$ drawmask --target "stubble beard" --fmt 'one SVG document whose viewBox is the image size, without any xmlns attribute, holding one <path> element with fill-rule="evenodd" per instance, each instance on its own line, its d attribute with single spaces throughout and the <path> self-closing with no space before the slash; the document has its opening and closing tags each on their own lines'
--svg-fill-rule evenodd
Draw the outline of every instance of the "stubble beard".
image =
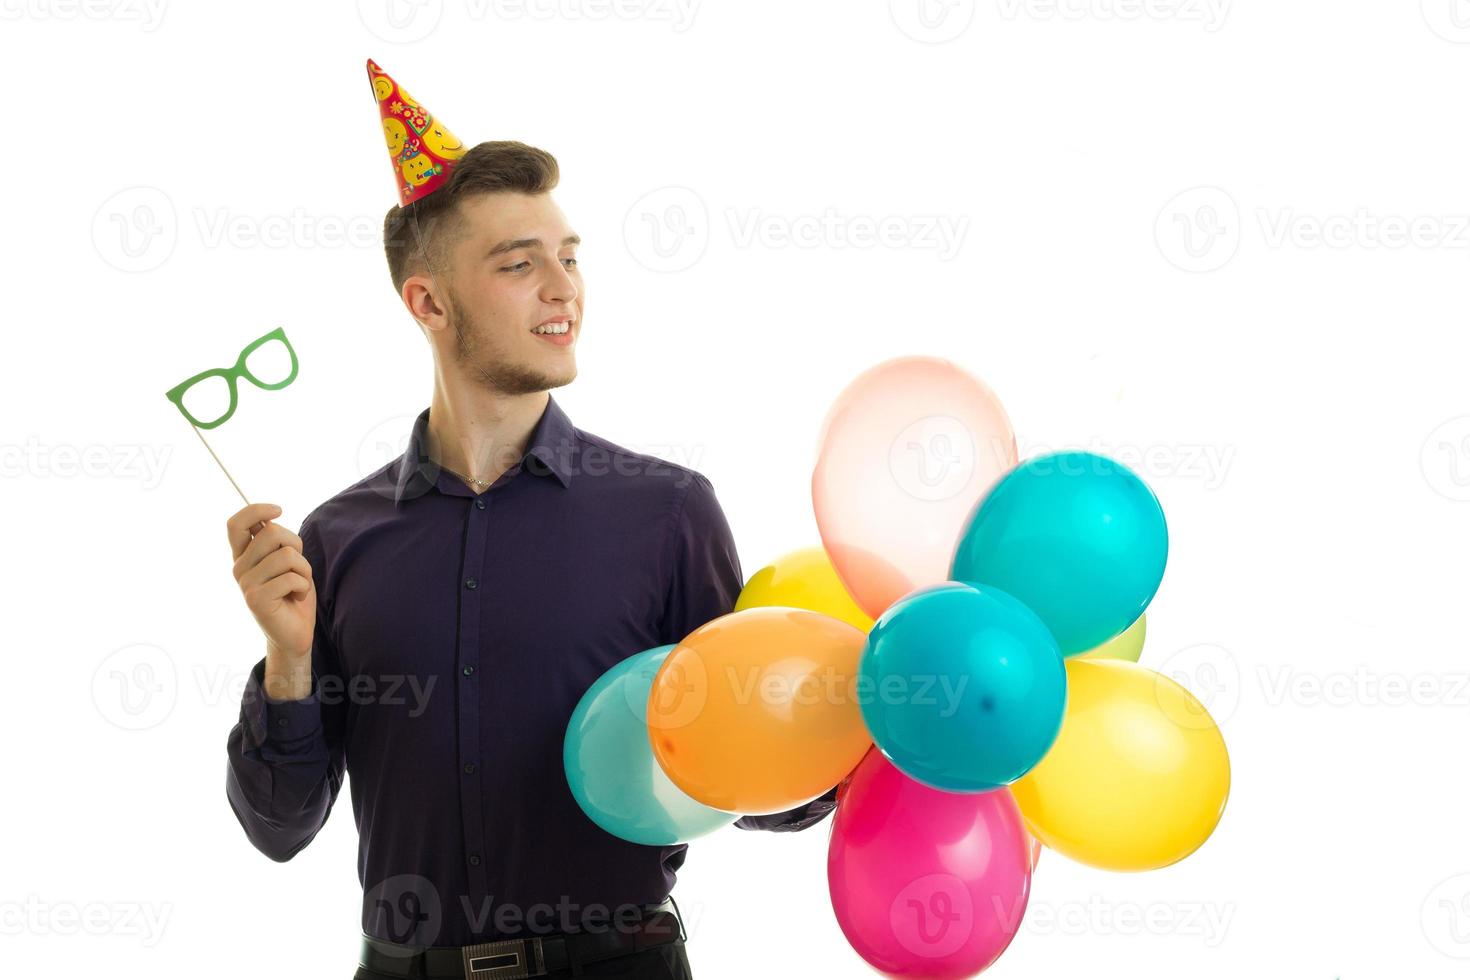
<svg viewBox="0 0 1470 980">
<path fill-rule="evenodd" d="M 557 374 L 551 374 L 527 365 L 514 363 L 506 356 L 486 347 L 483 341 L 487 334 L 468 314 L 451 287 L 446 298 L 455 339 L 454 360 L 465 376 L 475 383 L 497 393 L 509 395 L 529 394 L 567 385 L 575 378 L 575 369 Z"/>
</svg>

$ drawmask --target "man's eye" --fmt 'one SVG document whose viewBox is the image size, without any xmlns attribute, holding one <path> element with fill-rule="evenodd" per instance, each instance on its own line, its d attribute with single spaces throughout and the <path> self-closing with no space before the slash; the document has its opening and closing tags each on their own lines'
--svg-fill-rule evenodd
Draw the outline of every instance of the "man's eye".
<svg viewBox="0 0 1470 980">
<path fill-rule="evenodd" d="M 563 260 L 564 262 L 569 263 L 574 267 L 578 265 L 578 260 L 574 257 L 570 257 Z"/>
<path fill-rule="evenodd" d="M 507 267 L 503 267 L 503 271 L 516 271 L 524 267 L 529 266 L 530 262 L 523 261 L 512 266 Z"/>
</svg>

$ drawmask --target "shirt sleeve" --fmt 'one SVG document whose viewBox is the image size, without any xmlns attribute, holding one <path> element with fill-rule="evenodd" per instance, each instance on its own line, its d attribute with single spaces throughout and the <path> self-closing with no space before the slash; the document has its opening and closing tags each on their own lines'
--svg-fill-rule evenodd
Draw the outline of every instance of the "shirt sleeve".
<svg viewBox="0 0 1470 980">
<path fill-rule="evenodd" d="M 322 589 L 327 578 L 316 530 L 308 516 L 301 529 L 304 554 L 311 566 L 318 599 L 312 653 L 313 690 L 302 700 L 276 700 L 264 692 L 265 657 L 252 668 L 243 693 L 239 720 L 228 737 L 227 799 L 252 845 L 278 863 L 289 860 L 312 840 L 324 824 L 341 788 L 345 766 L 344 739 L 345 693 L 340 664 L 328 630 Z"/>
<path fill-rule="evenodd" d="M 744 581 L 732 533 L 708 478 L 695 472 L 677 512 L 674 527 L 673 565 L 660 642 L 676 643 L 705 623 L 733 611 Z M 743 830 L 799 831 L 820 821 L 836 807 L 836 786 L 824 795 L 792 810 L 772 814 L 740 817 L 733 825 Z"/>
<path fill-rule="evenodd" d="M 743 576 L 732 532 L 710 482 L 704 475 L 691 471 L 691 477 L 675 506 L 671 567 L 663 616 L 659 631 L 661 644 L 677 643 L 700 626 L 733 611 L 743 585 Z"/>
<path fill-rule="evenodd" d="M 837 787 L 834 786 L 821 796 L 805 804 L 787 811 L 765 815 L 743 816 L 733 826 L 743 830 L 763 830 L 775 832 L 794 832 L 803 830 L 818 823 L 836 808 L 837 802 Z"/>
</svg>

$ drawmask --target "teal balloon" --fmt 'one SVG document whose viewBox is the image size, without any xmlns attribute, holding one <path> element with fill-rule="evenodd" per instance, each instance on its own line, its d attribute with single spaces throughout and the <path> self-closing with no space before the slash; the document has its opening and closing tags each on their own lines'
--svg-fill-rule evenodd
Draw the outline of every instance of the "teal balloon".
<svg viewBox="0 0 1470 980">
<path fill-rule="evenodd" d="M 671 644 L 649 649 L 628 658 L 605 672 L 584 694 L 569 720 L 564 741 L 563 762 L 570 791 L 586 815 L 605 831 L 636 844 L 667 845 L 691 840 L 733 823 L 739 815 L 713 809 L 689 797 L 668 778 L 654 756 L 648 738 L 646 707 L 655 673 L 675 646 Z"/>
<path fill-rule="evenodd" d="M 987 792 L 1018 780 L 1042 759 L 1058 736 L 1066 704 L 1065 662 L 1053 636 L 1039 618 L 1020 601 L 993 587 L 949 582 L 909 593 L 884 611 L 869 633 L 859 664 L 857 691 L 865 723 L 876 745 L 895 766 L 916 781 L 947 792 Z"/>
<path fill-rule="evenodd" d="M 1166 563 L 1169 540 L 1162 507 L 1148 486 L 1127 467 L 1106 457 L 1082 451 L 1048 454 L 1020 464 L 998 481 L 972 512 L 959 540 L 949 576 L 954 580 L 994 586 L 1024 602 L 1046 623 L 1065 656 L 1085 652 L 1123 632 L 1142 615 L 1159 587 Z"/>
</svg>

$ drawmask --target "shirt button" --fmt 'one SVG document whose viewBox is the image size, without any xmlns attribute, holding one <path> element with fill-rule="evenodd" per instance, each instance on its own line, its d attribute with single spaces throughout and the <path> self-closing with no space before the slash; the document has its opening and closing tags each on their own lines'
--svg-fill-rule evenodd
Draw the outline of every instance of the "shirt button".
<svg viewBox="0 0 1470 980">
<path fill-rule="evenodd" d="M 466 665 L 462 668 L 462 672 L 464 676 L 471 676 L 474 672 L 475 668 L 471 665 Z"/>
<path fill-rule="evenodd" d="M 471 866 L 479 866 L 481 858 L 476 854 L 472 854 L 469 858 L 469 862 Z"/>
<path fill-rule="evenodd" d="M 485 509 L 486 505 L 484 500 L 478 497 L 475 502 L 478 509 L 483 510 Z"/>
<path fill-rule="evenodd" d="M 476 768 L 474 763 L 466 763 L 463 767 L 463 771 L 467 774 L 473 774 Z"/>
<path fill-rule="evenodd" d="M 466 588 L 473 590 L 477 588 L 477 581 L 473 578 L 471 578 L 466 580 L 465 584 Z"/>
</svg>

